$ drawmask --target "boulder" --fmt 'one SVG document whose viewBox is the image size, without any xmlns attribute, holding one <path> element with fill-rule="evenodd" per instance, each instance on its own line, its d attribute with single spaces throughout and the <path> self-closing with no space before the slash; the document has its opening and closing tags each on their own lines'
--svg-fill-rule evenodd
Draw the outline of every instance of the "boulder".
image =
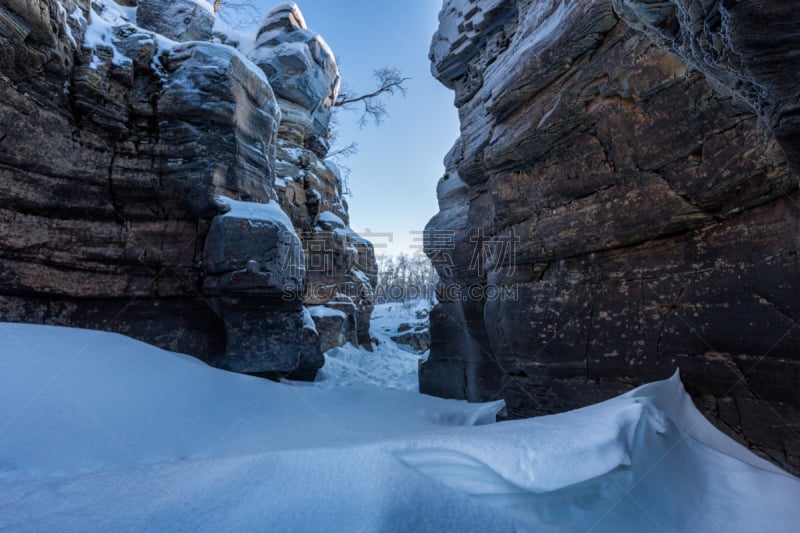
<svg viewBox="0 0 800 533">
<path fill-rule="evenodd" d="M 183 42 L 190 41 L 209 41 L 212 36 L 212 30 L 215 20 L 211 4 L 205 0 L 137 0 L 136 24 L 143 29 L 157 33 L 175 41 Z"/>
<path fill-rule="evenodd" d="M 235 201 L 225 198 L 220 198 L 229 211 L 214 218 L 205 242 L 203 259 L 204 271 L 204 292 L 208 294 L 259 294 L 287 299 L 291 295 L 301 294 L 305 278 L 305 257 L 301 243 L 290 221 L 275 201 L 263 204 Z"/>
<path fill-rule="evenodd" d="M 323 352 L 350 343 L 357 345 L 358 341 L 356 333 L 356 316 L 352 305 L 348 306 L 341 306 L 340 304 L 339 308 L 324 306 L 309 306 L 309 311 L 319 335 Z"/>
<path fill-rule="evenodd" d="M 407 346 L 415 352 L 421 354 L 426 353 L 430 348 L 430 344 L 431 340 L 429 331 L 427 329 L 419 331 L 408 331 L 398 335 L 392 336 L 391 340 L 398 344 Z"/>
</svg>

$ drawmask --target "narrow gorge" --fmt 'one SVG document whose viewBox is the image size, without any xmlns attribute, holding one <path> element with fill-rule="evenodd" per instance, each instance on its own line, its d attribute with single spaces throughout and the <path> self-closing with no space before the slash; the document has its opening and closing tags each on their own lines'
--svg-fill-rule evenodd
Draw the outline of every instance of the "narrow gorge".
<svg viewBox="0 0 800 533">
<path fill-rule="evenodd" d="M 439 274 L 438 303 L 430 314 L 430 356 L 418 366 L 421 393 L 474 402 L 505 400 L 504 416 L 513 419 L 558 413 L 603 401 L 679 371 L 697 407 L 723 432 L 789 472 L 800 473 L 800 58 L 800 10 L 776 0 L 444 0 L 430 51 L 432 73 L 454 96 L 461 128 L 436 189 L 440 209 L 425 229 L 425 251 Z M 378 271 L 374 245 L 351 229 L 342 175 L 329 156 L 332 111 L 342 82 L 334 53 L 291 1 L 268 11 L 250 49 L 215 29 L 212 4 L 203 0 L 2 0 L 0 15 L 0 322 L 43 324 L 121 333 L 167 350 L 192 355 L 218 368 L 267 378 L 314 381 L 328 350 L 349 344 L 373 350 L 370 322 Z"/>
</svg>

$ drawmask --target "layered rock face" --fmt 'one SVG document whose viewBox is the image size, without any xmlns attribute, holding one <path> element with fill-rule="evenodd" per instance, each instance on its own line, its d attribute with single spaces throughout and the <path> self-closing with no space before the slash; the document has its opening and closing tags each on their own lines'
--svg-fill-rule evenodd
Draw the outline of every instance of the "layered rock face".
<svg viewBox="0 0 800 533">
<path fill-rule="evenodd" d="M 613 0 L 615 11 L 633 27 L 647 34 L 663 48 L 671 51 L 703 73 L 718 92 L 737 96 L 749 104 L 770 128 L 781 146 L 794 173 L 800 172 L 800 56 L 794 52 L 800 48 L 800 33 L 796 6 L 789 2 L 762 0 L 750 0 L 737 2 L 684 0 L 657 2 L 638 0 Z"/>
<path fill-rule="evenodd" d="M 265 18 L 250 56 L 267 75 L 276 95 L 283 116 L 278 135 L 276 166 L 279 177 L 274 184 L 281 204 L 297 230 L 307 256 L 305 302 L 308 307 L 323 306 L 341 313 L 312 309 L 311 315 L 321 336 L 323 351 L 348 342 L 371 349 L 369 332 L 370 318 L 373 307 L 372 290 L 377 280 L 377 267 L 372 244 L 350 229 L 347 203 L 344 199 L 342 178 L 335 164 L 324 159 L 329 149 L 329 130 L 332 108 L 338 93 L 340 78 L 333 53 L 321 37 L 307 28 L 303 15 L 295 3 L 285 3 L 275 7 Z"/>
<path fill-rule="evenodd" d="M 117 331 L 171 350 L 194 354 L 218 366 L 240 372 L 312 378 L 323 362 L 318 334 L 303 307 L 307 280 L 305 247 L 292 221 L 281 208 L 276 191 L 276 155 L 282 111 L 264 71 L 232 47 L 192 39 L 209 39 L 214 17 L 203 0 L 174 2 L 141 1 L 136 11 L 109 1 L 39 0 L 32 2 L 4 2 L 0 7 L 0 96 L 0 176 L 2 203 L 0 233 L 0 320 L 46 323 Z"/>
<path fill-rule="evenodd" d="M 455 92 L 462 134 L 445 160 L 447 171 L 438 186 L 440 211 L 428 226 L 426 249 L 442 278 L 440 302 L 431 316 L 432 356 L 419 372 L 422 392 L 473 400 L 505 398 L 512 418 L 552 413 L 600 401 L 645 382 L 665 378 L 677 369 L 698 404 L 721 428 L 788 469 L 800 470 L 800 398 L 795 390 L 800 376 L 800 233 L 800 197 L 795 153 L 800 146 L 794 133 L 798 88 L 796 47 L 798 16 L 773 2 L 667 2 L 512 0 L 445 1 L 431 51 L 434 75 Z M 765 25 L 756 29 L 754 12 Z"/>
</svg>

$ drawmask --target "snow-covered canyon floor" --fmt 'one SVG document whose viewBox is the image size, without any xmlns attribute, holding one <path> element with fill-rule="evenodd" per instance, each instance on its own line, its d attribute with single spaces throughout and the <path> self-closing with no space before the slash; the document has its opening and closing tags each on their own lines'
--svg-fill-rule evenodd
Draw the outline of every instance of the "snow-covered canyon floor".
<svg viewBox="0 0 800 533">
<path fill-rule="evenodd" d="M 493 423 L 503 402 L 477 405 L 425 396 L 412 390 L 417 356 L 393 345 L 387 336 L 398 313 L 384 313 L 372 331 L 381 344 L 374 354 L 347 346 L 328 353 L 328 365 L 317 384 L 277 383 L 214 369 L 188 356 L 170 353 L 119 335 L 75 329 L 2 323 L 0 334 L 0 531 L 493 531 L 726 532 L 796 531 L 800 522 L 800 480 L 763 461 L 716 430 L 697 412 L 677 376 L 599 404 L 565 414 L 511 422 Z"/>
</svg>

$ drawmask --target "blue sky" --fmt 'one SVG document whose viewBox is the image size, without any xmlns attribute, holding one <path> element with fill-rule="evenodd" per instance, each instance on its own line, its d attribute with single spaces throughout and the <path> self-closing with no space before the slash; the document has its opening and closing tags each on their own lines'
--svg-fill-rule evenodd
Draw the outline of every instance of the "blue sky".
<svg viewBox="0 0 800 533">
<path fill-rule="evenodd" d="M 427 55 L 432 36 L 438 25 L 439 0 L 370 1 L 366 0 L 305 0 L 297 2 L 310 28 L 322 35 L 338 58 L 343 81 L 357 92 L 367 92 L 373 88 L 372 72 L 377 68 L 386 66 L 398 68 L 409 78 L 407 97 L 396 96 L 387 101 L 389 116 L 380 127 L 371 125 L 359 130 L 357 113 L 341 113 L 339 118 L 340 144 L 358 142 L 359 152 L 344 162 L 352 171 L 349 179 L 352 195 L 348 198 L 352 227 L 359 232 L 391 233 L 394 241 L 388 242 L 388 237 L 372 236 L 377 252 L 412 253 L 415 242 L 411 232 L 422 230 L 429 219 L 438 211 L 435 191 L 437 182 L 444 172 L 442 159 L 458 136 L 458 121 L 452 93 L 432 77 Z M 254 1 L 265 14 L 277 2 L 268 0 Z"/>
</svg>

